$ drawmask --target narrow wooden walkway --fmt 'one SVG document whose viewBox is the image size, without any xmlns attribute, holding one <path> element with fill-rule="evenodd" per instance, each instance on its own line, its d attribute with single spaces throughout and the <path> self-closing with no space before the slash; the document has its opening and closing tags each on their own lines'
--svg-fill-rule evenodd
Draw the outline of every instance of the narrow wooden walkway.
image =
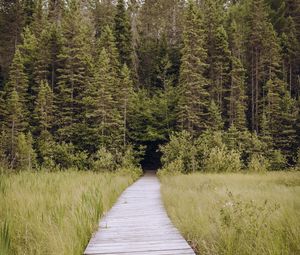
<svg viewBox="0 0 300 255">
<path fill-rule="evenodd" d="M 116 254 L 126 255 L 195 255 L 195 253 L 173 225 L 167 215 L 162 203 L 160 193 L 160 184 L 154 173 L 147 173 L 144 177 L 140 178 L 137 182 L 125 190 L 117 202 L 104 218 L 100 221 L 99 228 L 90 241 L 85 251 L 85 255 L 101 255 L 105 254 L 110 255 L 118 255 Z"/>
</svg>

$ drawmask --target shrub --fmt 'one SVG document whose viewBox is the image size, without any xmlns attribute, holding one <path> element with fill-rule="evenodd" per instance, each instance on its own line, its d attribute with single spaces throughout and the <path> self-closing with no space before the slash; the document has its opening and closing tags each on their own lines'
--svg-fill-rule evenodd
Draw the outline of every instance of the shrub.
<svg viewBox="0 0 300 255">
<path fill-rule="evenodd" d="M 32 145 L 33 143 L 33 139 L 30 133 L 28 133 L 25 137 L 25 134 L 21 133 L 20 133 L 17 138 L 17 143 L 15 165 L 18 169 L 26 169 L 30 170 L 35 166 L 36 162 L 36 154 L 34 150 Z"/>
<path fill-rule="evenodd" d="M 264 156 L 256 154 L 254 154 L 251 158 L 249 163 L 248 166 L 248 171 L 251 172 L 255 172 L 257 173 L 262 172 L 266 172 L 269 168 L 269 162 Z"/>
<path fill-rule="evenodd" d="M 115 170 L 117 166 L 115 156 L 109 151 L 105 148 L 103 147 L 99 149 L 94 156 L 93 166 L 92 167 L 94 171 L 102 172 L 103 171 L 111 171 Z"/>
<path fill-rule="evenodd" d="M 280 150 L 275 150 L 271 153 L 270 162 L 270 169 L 273 170 L 283 170 L 287 165 L 287 161 L 286 157 L 282 153 Z"/>
<path fill-rule="evenodd" d="M 158 175 L 160 176 L 171 175 L 176 175 L 181 173 L 185 170 L 184 169 L 183 163 L 181 159 L 176 159 L 170 163 L 166 165 L 161 169 L 158 171 Z"/>
<path fill-rule="evenodd" d="M 240 153 L 236 151 L 232 150 L 229 150 L 224 146 L 220 148 L 216 147 L 210 150 L 204 160 L 204 171 L 209 172 L 237 172 L 241 170 L 241 166 Z"/>
<path fill-rule="evenodd" d="M 52 144 L 52 148 L 48 150 L 49 156 L 47 164 L 52 164 L 54 168 L 65 169 L 71 168 L 75 168 L 79 170 L 83 170 L 87 165 L 87 161 L 88 155 L 84 152 L 76 152 L 75 149 L 74 145 L 71 143 L 66 143 L 64 142 L 60 144 L 58 143 L 54 143 Z"/>
<path fill-rule="evenodd" d="M 172 163 L 172 162 L 180 160 L 181 164 L 181 172 L 186 173 L 198 170 L 199 166 L 197 158 L 197 148 L 194 143 L 192 135 L 186 131 L 178 133 L 173 133 L 170 138 L 170 142 L 165 145 L 161 146 L 160 149 L 163 153 L 162 160 L 163 166 L 165 167 Z M 166 169 L 170 169 L 168 166 Z"/>
</svg>

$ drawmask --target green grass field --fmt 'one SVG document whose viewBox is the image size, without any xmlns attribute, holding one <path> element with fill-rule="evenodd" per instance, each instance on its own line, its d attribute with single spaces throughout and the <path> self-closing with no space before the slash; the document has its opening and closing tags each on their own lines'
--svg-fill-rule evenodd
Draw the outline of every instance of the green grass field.
<svg viewBox="0 0 300 255">
<path fill-rule="evenodd" d="M 165 176 L 161 178 L 163 199 L 170 217 L 185 237 L 197 251 L 200 255 L 226 255 L 255 255 L 287 255 L 300 254 L 300 172 L 275 172 L 264 174 L 196 174 L 172 176 Z"/>
<path fill-rule="evenodd" d="M 97 227 L 98 220 L 112 205 L 120 194 L 127 186 L 133 182 L 133 178 L 129 176 L 123 176 L 111 173 L 103 173 L 97 174 L 89 172 L 69 172 L 45 173 L 34 173 L 24 172 L 19 174 L 9 175 L 0 175 L 0 255 L 31 255 L 35 254 L 48 255 L 67 255 L 82 254 L 85 247 L 92 233 Z"/>
</svg>

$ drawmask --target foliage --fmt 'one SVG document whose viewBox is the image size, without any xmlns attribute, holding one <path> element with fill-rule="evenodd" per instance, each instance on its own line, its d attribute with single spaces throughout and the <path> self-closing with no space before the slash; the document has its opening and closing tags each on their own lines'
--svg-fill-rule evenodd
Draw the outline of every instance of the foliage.
<svg viewBox="0 0 300 255">
<path fill-rule="evenodd" d="M 224 145 L 220 148 L 216 147 L 209 151 L 205 158 L 203 163 L 203 167 L 205 172 L 218 172 L 216 173 L 225 172 L 239 172 L 241 169 L 241 164 L 240 155 L 238 152 L 231 150 L 230 152 Z"/>
<path fill-rule="evenodd" d="M 84 1 L 40 0 L 13 1 L 3 0 L 0 5 L 0 129 L 5 133 L 1 161 L 13 169 L 17 168 L 16 159 L 17 137 L 22 133 L 31 133 L 38 162 L 36 166 L 51 165 L 54 169 L 56 164 L 52 157 L 51 149 L 64 143 L 74 145 L 74 154 L 87 159 L 86 165 L 92 166 L 92 155 L 103 147 L 115 154 L 123 155 L 128 146 L 133 146 L 136 156 L 139 147 L 147 145 L 146 151 L 151 150 L 153 144 L 164 143 L 170 140 L 171 133 L 175 131 L 186 131 L 192 133 L 195 150 L 187 158 L 195 161 L 188 163 L 186 159 L 182 159 L 184 172 L 200 169 L 203 165 L 205 147 L 215 148 L 204 142 L 210 137 L 207 132 L 220 131 L 222 143 L 228 151 L 240 152 L 242 164 L 246 166 L 254 153 L 267 158 L 271 165 L 270 169 L 281 169 L 295 164 L 294 158 L 299 144 L 299 108 L 296 101 L 300 94 L 300 64 L 299 1 L 252 0 L 234 1 L 182 1 L 162 0 L 153 1 L 95 0 Z M 117 165 L 122 160 L 116 155 Z M 42 146 L 43 141 L 50 146 Z"/>
<path fill-rule="evenodd" d="M 255 154 L 253 155 L 252 155 L 248 164 L 248 168 L 249 172 L 259 173 L 260 172 L 266 172 L 268 170 L 269 166 L 269 162 L 264 156 Z"/>
<path fill-rule="evenodd" d="M 95 158 L 93 163 L 93 167 L 94 171 L 104 172 L 105 171 L 112 171 L 116 169 L 116 162 L 113 154 L 107 150 L 103 147 L 98 150 L 94 156 Z"/>
<path fill-rule="evenodd" d="M 191 134 L 186 131 L 181 132 L 172 134 L 170 138 L 170 142 L 160 148 L 163 154 L 162 158 L 162 162 L 167 169 L 171 169 L 171 167 L 167 165 L 171 164 L 176 166 L 176 169 L 170 171 L 179 171 L 183 173 L 186 173 L 198 170 L 198 163 L 196 159 L 197 153 L 197 149 L 195 145 Z"/>
</svg>

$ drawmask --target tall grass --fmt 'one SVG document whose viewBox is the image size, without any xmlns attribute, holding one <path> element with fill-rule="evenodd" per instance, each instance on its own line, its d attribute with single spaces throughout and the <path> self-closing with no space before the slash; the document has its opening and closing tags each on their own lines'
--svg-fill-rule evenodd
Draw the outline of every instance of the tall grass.
<svg viewBox="0 0 300 255">
<path fill-rule="evenodd" d="M 300 254 L 300 172 L 276 172 L 264 174 L 198 174 L 171 176 L 162 176 L 162 194 L 168 213 L 173 221 L 196 250 L 198 254 L 239 255 L 249 254 L 254 255 L 285 255 Z"/>
<path fill-rule="evenodd" d="M 127 186 L 133 182 L 133 178 L 129 176 L 106 173 L 97 174 L 89 172 L 69 172 L 47 173 L 46 172 L 34 173 L 27 172 L 14 175 L 0 175 L 0 254 L 3 255 L 32 255 L 36 254 L 51 255 L 69 255 L 82 254 L 85 247 L 94 230 L 96 229 L 98 220 L 112 205 L 120 194 Z"/>
</svg>

